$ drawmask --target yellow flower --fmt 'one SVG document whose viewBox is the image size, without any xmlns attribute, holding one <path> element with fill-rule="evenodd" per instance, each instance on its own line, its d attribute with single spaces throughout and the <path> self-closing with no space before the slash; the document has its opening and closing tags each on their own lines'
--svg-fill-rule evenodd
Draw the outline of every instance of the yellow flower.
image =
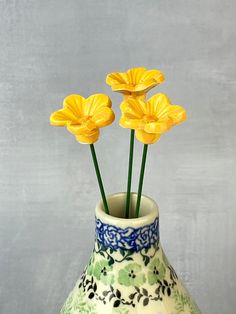
<svg viewBox="0 0 236 314">
<path fill-rule="evenodd" d="M 140 99 L 130 98 L 122 102 L 121 106 L 122 116 L 120 122 L 120 126 L 126 128 L 135 129 L 135 133 L 138 140 L 145 144 L 152 144 L 160 138 L 161 134 L 169 130 L 173 126 L 182 122 L 186 120 L 186 112 L 184 108 L 180 106 L 176 105 L 172 105 L 168 97 L 165 94 L 159 93 L 152 97 L 146 102 Z"/>
<path fill-rule="evenodd" d="M 132 97 L 141 96 L 145 96 L 148 91 L 152 88 L 164 81 L 164 76 L 162 72 L 158 70 L 147 70 L 141 67 L 139 68 L 134 68 L 130 69 L 126 72 L 116 72 L 108 74 L 106 78 L 106 83 L 111 86 L 112 90 L 123 94 L 126 96 L 134 96 Z"/>
<path fill-rule="evenodd" d="M 69 131 L 74 134 L 76 138 L 80 143 L 89 144 L 95 143 L 99 137 L 99 128 L 104 127 L 110 124 L 114 121 L 115 117 L 114 113 L 111 108 L 111 101 L 109 97 L 103 94 L 96 94 L 92 95 L 86 99 L 79 95 L 73 95 L 67 96 L 64 100 L 63 104 L 63 108 L 53 113 L 50 117 L 50 123 L 55 126 L 66 126 Z"/>
</svg>

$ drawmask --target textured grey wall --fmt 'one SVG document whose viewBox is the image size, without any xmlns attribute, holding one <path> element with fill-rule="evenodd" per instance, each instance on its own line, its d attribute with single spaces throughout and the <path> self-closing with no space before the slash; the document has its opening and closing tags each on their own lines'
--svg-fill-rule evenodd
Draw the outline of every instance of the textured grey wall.
<svg viewBox="0 0 236 314">
<path fill-rule="evenodd" d="M 144 192 L 158 201 L 161 211 L 161 229 L 162 243 L 169 258 L 175 268 L 182 276 L 204 313 L 214 314 L 235 313 L 236 304 L 235 247 L 236 214 L 235 207 L 235 131 L 236 127 L 235 100 L 235 16 L 236 2 L 213 0 L 112 1 L 10 0 L 0 0 L 0 205 L 0 313 L 15 314 L 56 314 L 86 263 L 93 245 L 94 209 L 99 195 L 88 147 L 77 144 L 73 137 L 63 129 L 50 127 L 48 122 L 50 113 L 60 107 L 65 96 L 71 93 L 79 93 L 85 96 L 98 92 L 107 93 L 113 100 L 115 110 L 119 116 L 120 95 L 112 93 L 103 80 L 108 72 L 141 65 L 150 68 L 160 68 L 166 75 L 166 82 L 152 92 L 165 91 L 174 101 L 185 106 L 189 116 L 188 122 L 162 137 L 161 141 L 150 148 L 145 179 Z M 126 185 L 128 132 L 118 127 L 117 123 L 105 131 L 96 147 L 106 187 L 107 193 L 123 191 Z M 137 142 L 135 170 L 138 174 L 142 146 Z M 134 178 L 137 184 L 137 174 Z"/>
</svg>

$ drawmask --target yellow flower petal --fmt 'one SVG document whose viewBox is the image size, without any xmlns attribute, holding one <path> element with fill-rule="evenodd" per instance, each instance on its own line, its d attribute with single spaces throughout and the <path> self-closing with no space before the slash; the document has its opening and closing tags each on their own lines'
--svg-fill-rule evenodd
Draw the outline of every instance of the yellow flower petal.
<svg viewBox="0 0 236 314">
<path fill-rule="evenodd" d="M 137 68 L 132 68 L 127 71 L 127 75 L 129 84 L 133 85 L 134 86 L 140 83 L 140 81 L 146 70 L 145 68 L 141 67 Z"/>
<path fill-rule="evenodd" d="M 95 94 L 93 95 L 92 95 L 85 100 L 84 107 L 84 115 L 91 116 L 92 116 L 99 110 L 104 107 L 108 107 L 110 108 L 112 104 L 110 99 L 107 95 L 103 94 Z"/>
<path fill-rule="evenodd" d="M 97 127 L 104 127 L 112 123 L 115 119 L 115 115 L 112 109 L 107 107 L 105 107 L 98 110 L 97 110 L 95 114 L 92 116 L 91 120 L 95 123 Z"/>
<path fill-rule="evenodd" d="M 137 95 L 141 94 L 145 94 L 151 89 L 157 85 L 158 84 L 154 81 L 149 82 L 151 81 L 147 82 L 146 82 L 136 85 L 134 89 L 134 90 Z"/>
<path fill-rule="evenodd" d="M 75 121 L 76 119 L 76 118 L 72 112 L 70 110 L 66 109 L 61 109 L 51 114 L 50 119 L 50 121 L 51 125 L 56 126 L 65 126 L 72 121 Z"/>
<path fill-rule="evenodd" d="M 164 81 L 164 76 L 162 72 L 158 70 L 148 70 L 144 72 L 139 82 L 135 87 L 135 91 L 140 92 L 138 91 L 142 91 L 146 93 L 152 88 L 156 86 Z"/>
<path fill-rule="evenodd" d="M 160 138 L 160 134 L 156 133 L 148 133 L 143 130 L 135 130 L 135 134 L 137 139 L 141 142 L 145 144 L 152 144 L 156 142 Z"/>
<path fill-rule="evenodd" d="M 117 84 L 110 86 L 112 87 L 112 91 L 114 91 L 122 93 L 125 95 L 129 95 L 131 93 L 136 93 L 135 91 L 135 87 L 130 84 Z"/>
<path fill-rule="evenodd" d="M 84 100 L 83 96 L 77 95 L 70 95 L 65 98 L 63 104 L 63 109 L 61 109 L 53 113 L 50 118 L 50 123 L 55 126 L 65 126 L 69 123 L 75 123 L 82 115 L 82 108 Z"/>
<path fill-rule="evenodd" d="M 161 134 L 167 131 L 172 127 L 173 123 L 171 119 L 170 118 L 166 118 L 168 119 L 159 120 L 156 122 L 147 123 L 144 128 L 144 130 L 148 133 L 157 133 Z"/>
<path fill-rule="evenodd" d="M 130 98 L 132 97 L 128 98 L 121 103 L 120 108 L 123 114 L 124 114 L 130 118 L 140 119 L 145 115 L 146 111 L 146 105 L 144 101 L 140 99 L 136 98 Z"/>
<path fill-rule="evenodd" d="M 173 105 L 169 108 L 168 115 L 171 119 L 173 123 L 174 124 L 178 124 L 183 122 L 187 119 L 187 115 L 185 109 L 182 107 L 178 105 Z"/>
<path fill-rule="evenodd" d="M 130 95 L 128 94 L 137 95 L 143 95 L 147 93 L 150 89 L 164 81 L 164 76 L 162 72 L 158 70 L 147 70 L 142 67 L 138 68 L 134 68 L 130 69 L 126 72 L 116 72 L 108 74 L 106 79 L 106 83 L 111 86 L 112 90 L 123 93 L 125 95 Z"/>
<path fill-rule="evenodd" d="M 76 135 L 76 140 L 81 143 L 84 144 L 92 144 L 96 142 L 98 140 L 99 136 L 99 130 L 97 127 L 94 131 L 87 133 Z"/>
<path fill-rule="evenodd" d="M 95 123 L 90 119 L 88 119 L 88 120 L 81 124 L 68 124 L 67 127 L 68 131 L 75 135 L 86 133 L 90 132 L 97 128 Z"/>
<path fill-rule="evenodd" d="M 120 120 L 119 125 L 124 128 L 135 129 L 140 129 L 144 128 L 144 122 L 140 119 L 128 119 L 123 115 L 122 115 Z"/>
<path fill-rule="evenodd" d="M 127 90 L 127 85 L 129 85 L 129 87 L 128 89 L 134 90 L 134 87 L 130 85 L 127 73 L 125 72 L 115 72 L 107 75 L 106 79 L 106 83 L 111 86 L 113 91 L 116 91 L 121 92 L 126 94 L 130 94 L 129 93 Z"/>
<path fill-rule="evenodd" d="M 176 105 L 172 105 L 170 99 L 164 94 L 162 92 L 151 97 L 147 102 L 147 109 L 149 113 L 149 114 L 153 114 L 159 119 L 171 118 L 173 123 L 174 124 L 178 124 L 185 121 L 187 116 L 184 108 L 180 106 Z"/>
<path fill-rule="evenodd" d="M 147 104 L 147 109 L 149 114 L 153 114 L 157 117 L 159 118 L 163 118 L 167 116 L 169 108 L 171 105 L 171 103 L 169 99 L 166 95 L 162 93 L 159 93 L 155 95 L 148 99 Z"/>
<path fill-rule="evenodd" d="M 156 82 L 158 84 L 162 83 L 165 79 L 164 75 L 161 71 L 157 70 L 148 70 L 144 72 L 141 78 L 140 83 L 147 81 L 152 80 Z"/>
<path fill-rule="evenodd" d="M 63 102 L 63 107 L 69 110 L 74 116 L 79 118 L 80 117 L 83 115 L 83 104 L 85 100 L 85 98 L 80 95 L 76 95 L 74 94 L 66 97 Z"/>
<path fill-rule="evenodd" d="M 111 108 L 111 102 L 110 98 L 106 95 L 102 94 L 96 94 L 92 95 L 86 99 L 79 95 L 70 95 L 64 99 L 63 108 L 52 114 L 50 118 L 51 125 L 62 126 L 66 126 L 69 132 L 75 135 L 77 140 L 82 143 L 90 144 L 96 142 L 99 136 L 99 127 L 103 127 L 110 124 L 114 121 L 115 116 Z"/>
<path fill-rule="evenodd" d="M 106 83 L 109 85 L 126 84 L 129 82 L 128 79 L 127 73 L 123 72 L 113 72 L 115 73 L 111 73 L 107 75 L 106 79 Z"/>
</svg>

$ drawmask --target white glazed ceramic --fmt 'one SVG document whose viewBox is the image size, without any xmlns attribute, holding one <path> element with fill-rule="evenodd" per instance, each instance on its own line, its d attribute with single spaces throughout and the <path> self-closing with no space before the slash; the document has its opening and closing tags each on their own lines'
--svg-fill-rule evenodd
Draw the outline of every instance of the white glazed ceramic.
<svg viewBox="0 0 236 314">
<path fill-rule="evenodd" d="M 102 202 L 99 203 L 96 208 L 96 233 L 95 246 L 89 262 L 84 272 L 69 296 L 61 311 L 61 314 L 109 314 L 113 313 L 126 314 L 200 314 L 199 310 L 168 261 L 162 249 L 159 239 L 159 216 L 157 204 L 150 197 L 142 196 L 141 205 L 140 218 L 123 219 L 125 203 L 125 193 L 119 193 L 108 196 L 108 203 L 112 215 L 108 215 L 104 212 Z M 131 197 L 131 218 L 133 215 L 137 195 L 133 193 Z"/>
</svg>

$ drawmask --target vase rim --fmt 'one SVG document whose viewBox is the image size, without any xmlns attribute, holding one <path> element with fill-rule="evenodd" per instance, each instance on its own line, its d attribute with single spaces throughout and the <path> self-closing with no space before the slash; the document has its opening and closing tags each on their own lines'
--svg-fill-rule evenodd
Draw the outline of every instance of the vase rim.
<svg viewBox="0 0 236 314">
<path fill-rule="evenodd" d="M 137 218 L 126 218 L 122 217 L 119 213 L 123 213 L 125 209 L 126 192 L 121 192 L 117 193 L 114 193 L 107 196 L 107 201 L 111 214 L 107 214 L 104 210 L 103 201 L 101 200 L 97 203 L 95 211 L 96 219 L 100 220 L 104 223 L 109 223 L 107 224 L 119 226 L 123 228 L 131 226 L 137 228 L 149 224 L 153 223 L 153 221 L 159 217 L 159 209 L 157 203 L 153 199 L 146 195 L 142 195 L 141 200 L 140 211 L 141 215 Z M 131 207 L 135 205 L 137 197 L 137 193 L 133 192 L 132 191 L 130 199 Z"/>
</svg>

